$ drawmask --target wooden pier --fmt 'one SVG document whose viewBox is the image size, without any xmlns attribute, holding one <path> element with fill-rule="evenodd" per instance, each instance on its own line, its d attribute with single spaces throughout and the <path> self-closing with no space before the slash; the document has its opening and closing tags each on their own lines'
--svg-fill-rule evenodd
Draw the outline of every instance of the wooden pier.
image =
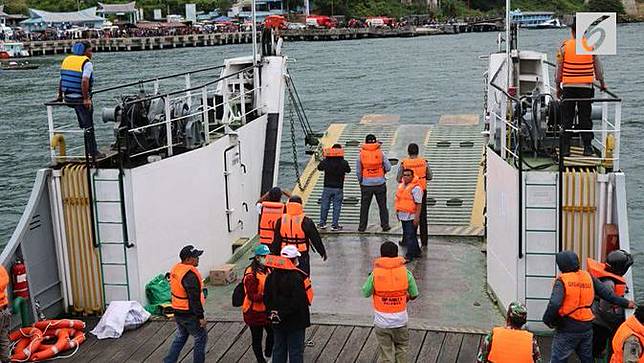
<svg viewBox="0 0 644 363">
<path fill-rule="evenodd" d="M 176 35 L 149 37 L 112 38 L 88 39 L 92 44 L 95 52 L 110 52 L 165 49 L 183 47 L 196 47 L 251 43 L 252 41 L 252 32 L 239 32 L 233 33 L 192 34 L 186 35 Z M 25 47 L 29 52 L 33 56 L 52 54 L 64 54 L 70 52 L 73 44 L 79 40 L 73 39 L 71 40 L 61 40 L 39 41 L 24 42 Z"/>
<path fill-rule="evenodd" d="M 500 29 L 498 24 L 490 23 L 473 24 L 461 23 L 439 25 L 433 28 L 415 27 L 408 27 L 395 29 L 383 28 L 369 28 L 351 29 L 347 28 L 321 29 L 283 30 L 281 34 L 285 41 L 327 41 L 371 38 L 404 37 L 410 37 L 469 32 L 496 31 Z M 130 37 L 87 39 L 92 43 L 95 52 L 110 52 L 152 50 L 187 47 L 196 47 L 252 43 L 252 32 L 238 32 L 236 33 L 222 33 L 175 35 L 148 37 Z M 30 41 L 24 43 L 25 48 L 33 56 L 70 53 L 72 45 L 79 39 L 64 40 Z"/>
<path fill-rule="evenodd" d="M 160 362 L 167 353 L 174 337 L 175 325 L 173 321 L 158 320 L 149 322 L 137 330 L 127 331 L 118 339 L 97 340 L 93 335 L 86 333 L 89 339 L 79 347 L 78 352 L 65 361 L 72 362 Z M 304 362 L 354 362 L 375 363 L 378 358 L 378 348 L 374 329 L 370 326 L 334 325 L 315 324 L 306 330 L 306 341 L 310 342 L 304 348 Z M 476 334 L 410 329 L 408 356 L 408 362 L 437 363 L 473 363 L 484 335 Z M 221 321 L 209 321 L 206 357 L 206 362 L 256 362 L 251 346 L 250 331 L 243 322 Z M 550 357 L 551 337 L 537 337 L 543 357 L 546 362 Z M 179 358 L 180 362 L 192 362 L 193 341 L 190 337 Z M 94 323 L 88 326 L 93 327 Z"/>
</svg>

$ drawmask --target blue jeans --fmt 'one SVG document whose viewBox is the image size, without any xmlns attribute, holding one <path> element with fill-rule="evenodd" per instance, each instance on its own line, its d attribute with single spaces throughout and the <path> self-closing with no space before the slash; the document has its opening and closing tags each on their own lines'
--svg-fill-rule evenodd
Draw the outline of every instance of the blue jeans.
<svg viewBox="0 0 644 363">
<path fill-rule="evenodd" d="M 418 244 L 417 233 L 417 227 L 413 223 L 413 219 L 408 221 L 402 221 L 403 244 L 407 249 L 406 255 L 405 257 L 409 259 L 415 258 L 420 256 L 421 252 L 420 248 Z"/>
<path fill-rule="evenodd" d="M 288 358 L 288 363 L 303 363 L 305 333 L 305 329 L 295 330 L 285 330 L 277 328 L 273 328 L 274 336 L 274 341 L 272 363 L 286 363 Z"/>
<path fill-rule="evenodd" d="M 174 340 L 167 355 L 164 359 L 164 363 L 176 363 L 189 335 L 194 336 L 193 358 L 193 362 L 197 363 L 201 363 L 205 362 L 205 349 L 207 341 L 207 330 L 201 327 L 198 319 L 178 316 L 175 316 L 175 318 L 177 329 Z"/>
<path fill-rule="evenodd" d="M 337 188 L 324 187 L 322 192 L 321 201 L 320 224 L 326 224 L 331 202 L 333 202 L 332 226 L 338 226 L 341 210 L 343 198 L 343 189 Z"/>
<path fill-rule="evenodd" d="M 573 352 L 576 353 L 582 363 L 593 363 L 593 349 L 592 345 L 593 339 L 593 330 L 588 330 L 590 331 L 579 333 L 555 332 L 552 343 L 551 363 L 566 363 Z"/>
</svg>

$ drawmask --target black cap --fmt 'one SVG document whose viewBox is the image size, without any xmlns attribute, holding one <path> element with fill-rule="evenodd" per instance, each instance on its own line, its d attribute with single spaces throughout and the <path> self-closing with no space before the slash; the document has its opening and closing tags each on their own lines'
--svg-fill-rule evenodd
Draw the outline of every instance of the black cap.
<svg viewBox="0 0 644 363">
<path fill-rule="evenodd" d="M 188 245 L 184 247 L 181 249 L 179 256 L 182 261 L 190 257 L 198 257 L 202 255 L 204 251 L 196 249 L 193 245 Z"/>
<path fill-rule="evenodd" d="M 368 143 L 376 143 L 377 140 L 375 135 L 371 134 L 367 134 L 369 135 L 366 135 L 365 142 Z"/>
</svg>

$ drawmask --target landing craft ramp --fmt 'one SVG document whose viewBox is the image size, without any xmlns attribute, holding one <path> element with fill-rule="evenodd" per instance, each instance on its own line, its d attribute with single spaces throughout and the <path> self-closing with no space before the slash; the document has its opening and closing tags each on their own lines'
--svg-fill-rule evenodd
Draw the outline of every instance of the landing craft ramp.
<svg viewBox="0 0 644 363">
<path fill-rule="evenodd" d="M 344 200 L 340 222 L 348 233 L 356 230 L 359 222 L 360 200 L 360 189 L 355 173 L 356 160 L 359 156 L 360 145 L 367 134 L 374 134 L 382 144 L 382 149 L 388 158 L 401 160 L 407 156 L 407 145 L 413 142 L 418 144 L 422 154 L 429 162 L 435 178 L 428 184 L 428 222 L 430 235 L 465 236 L 483 236 L 483 208 L 484 204 L 483 173 L 481 163 L 485 144 L 481 135 L 482 128 L 477 115 L 443 115 L 437 125 L 400 125 L 398 117 L 385 115 L 366 115 L 358 124 L 332 124 L 322 139 L 322 144 L 327 147 L 339 142 L 345 149 L 345 157 L 353 171 L 346 178 L 344 188 Z M 318 160 L 312 158 L 292 192 L 301 195 L 305 201 L 305 213 L 317 222 L 320 214 L 320 200 L 323 188 L 323 173 L 317 171 Z M 395 165 L 387 175 L 388 198 L 387 199 L 390 217 L 391 233 L 401 234 L 400 224 L 396 222 L 395 211 L 393 207 L 395 189 L 398 183 L 395 179 L 399 165 Z M 379 224 L 378 210 L 374 199 L 371 206 L 367 232 L 373 233 L 381 231 Z M 328 223 L 332 216 L 329 212 Z"/>
</svg>

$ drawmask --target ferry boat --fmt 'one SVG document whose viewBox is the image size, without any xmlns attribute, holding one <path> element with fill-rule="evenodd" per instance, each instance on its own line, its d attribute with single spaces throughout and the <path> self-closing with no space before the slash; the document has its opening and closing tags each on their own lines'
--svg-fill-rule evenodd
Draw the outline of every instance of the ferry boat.
<svg viewBox="0 0 644 363">
<path fill-rule="evenodd" d="M 342 143 L 348 161 L 355 164 L 364 135 L 374 133 L 392 162 L 404 157 L 408 143 L 417 142 L 434 170 L 427 200 L 431 242 L 423 257 L 407 265 L 416 277 L 421 296 L 409 305 L 410 361 L 437 362 L 473 361 L 482 337 L 492 326 L 503 324 L 503 313 L 512 300 L 528 305 L 528 329 L 547 334 L 538 338 L 547 360 L 548 328 L 540 322 L 557 272 L 555 256 L 560 250 L 575 249 L 585 267 L 587 257 L 602 261 L 611 248 L 630 249 L 624 173 L 620 164 L 621 99 L 609 91 L 594 100 L 595 156 L 587 157 L 575 146 L 571 157 L 558 157 L 561 124 L 546 53 L 513 48 L 516 27 L 505 36 L 507 46 L 489 54 L 482 115 L 443 115 L 437 124 L 404 124 L 396 115 L 366 115 L 358 122 L 331 124 L 320 138 L 309 127 L 279 42 L 268 42 L 252 56 L 224 60 L 224 64 L 97 90 L 93 93 L 121 92 L 118 104 L 103 111 L 103 119 L 113 123 L 116 140 L 112 153 L 92 165 L 85 156 L 76 129 L 55 117 L 65 105 L 54 102 L 46 103 L 51 149 L 51 165 L 38 171 L 26 209 L 0 259 L 9 270 L 16 261 L 24 261 L 28 286 L 26 320 L 70 314 L 100 314 L 110 302 L 120 300 L 146 301 L 144 284 L 176 263 L 179 249 L 189 241 L 205 250 L 198 267 L 204 275 L 224 262 L 233 263 L 238 274 L 243 270 L 256 239 L 258 218 L 253 206 L 259 195 L 278 183 L 283 131 L 294 140 L 299 123 L 306 132 L 311 158 L 292 191 L 302 196 L 308 216 L 318 218 L 322 179 L 316 167 L 323 147 Z M 377 353 L 370 303 L 358 293 L 383 240 L 399 240 L 401 232 L 389 207 L 392 230 L 385 233 L 374 223 L 363 233 L 357 233 L 360 191 L 355 175 L 349 174 L 344 184 L 343 232 L 324 234 L 329 260 L 311 257 L 312 279 L 316 294 L 312 309 L 314 326 L 307 330 L 306 361 L 374 361 Z M 228 362 L 252 360 L 249 331 L 241 321 L 240 311 L 229 304 L 233 286 L 210 286 L 206 309 L 210 324 L 207 360 Z M 138 341 L 136 349 L 117 349 L 121 342 L 93 342 L 78 349 L 80 360 L 109 359 L 158 362 L 172 341 L 173 323 L 156 321 L 140 332 L 128 332 L 124 341 Z M 184 79 L 186 84 L 178 89 L 163 89 L 161 80 Z M 219 73 L 200 85 L 192 83 L 198 73 Z M 630 300 L 634 293 L 631 272 L 627 273 Z M 390 176 L 387 182 L 389 192 L 395 190 L 396 181 Z M 295 158 L 304 154 L 292 143 Z M 372 210 L 371 221 L 375 223 L 377 210 Z M 295 109 L 286 113 L 286 103 Z"/>
<path fill-rule="evenodd" d="M 559 28 L 566 27 L 559 19 L 555 17 L 555 13 L 546 11 L 536 11 L 524 12 L 519 9 L 510 12 L 511 22 L 519 25 L 519 27 L 533 29 Z"/>
<path fill-rule="evenodd" d="M 0 59 L 15 58 L 25 57 L 29 57 L 30 55 L 28 51 L 24 49 L 24 44 L 20 42 L 0 42 Z"/>
</svg>

